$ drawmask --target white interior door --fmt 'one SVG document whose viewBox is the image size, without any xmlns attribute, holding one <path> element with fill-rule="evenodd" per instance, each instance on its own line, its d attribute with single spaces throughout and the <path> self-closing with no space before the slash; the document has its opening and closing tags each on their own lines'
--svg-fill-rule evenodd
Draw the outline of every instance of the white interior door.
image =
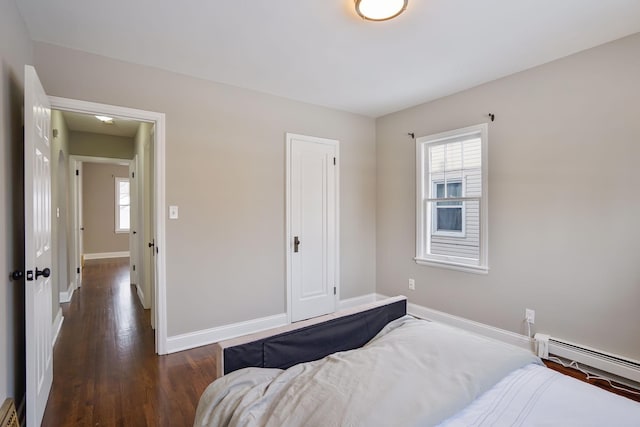
<svg viewBox="0 0 640 427">
<path fill-rule="evenodd" d="M 74 158 L 71 158 L 71 167 L 70 169 L 72 186 L 73 214 L 72 226 L 74 253 L 74 261 L 75 265 L 73 269 L 75 278 L 74 283 L 76 288 L 80 288 L 82 281 L 82 269 L 83 265 L 82 260 L 83 249 L 82 242 L 82 175 L 82 162 Z"/>
<path fill-rule="evenodd" d="M 156 307 L 156 273 L 155 238 L 154 207 L 155 203 L 154 154 L 154 145 L 155 131 L 152 129 L 149 140 L 144 147 L 144 193 L 143 202 L 144 232 L 143 246 L 144 252 L 144 272 L 145 278 L 148 282 L 148 287 L 150 294 L 149 302 L 151 311 L 150 316 L 152 329 L 156 329 L 156 318 L 157 314 Z"/>
<path fill-rule="evenodd" d="M 338 171 L 336 163 L 338 152 L 338 141 L 299 135 L 287 134 L 287 155 L 288 215 L 287 252 L 288 268 L 287 272 L 291 321 L 297 321 L 329 313 L 335 311 L 339 276 L 338 269 Z"/>
<path fill-rule="evenodd" d="M 24 146 L 25 178 L 25 252 L 26 289 L 25 293 L 26 377 L 26 414 L 27 426 L 40 426 L 51 387 L 53 376 L 52 332 L 52 281 L 50 269 L 52 260 L 51 229 L 51 173 L 50 118 L 51 112 L 48 98 L 33 67 L 25 66 L 25 142 Z"/>
<path fill-rule="evenodd" d="M 138 219 L 138 186 L 137 182 L 139 178 L 137 171 L 138 167 L 138 157 L 136 154 L 133 160 L 129 165 L 129 175 L 130 183 L 129 187 L 130 195 L 130 219 L 129 242 L 130 264 L 130 282 L 138 287 L 138 289 L 143 290 L 145 299 L 148 297 L 144 291 L 144 286 L 138 273 L 140 267 L 138 243 L 138 240 L 141 235 L 139 230 L 140 226 Z M 142 301 L 143 306 L 146 304 Z"/>
</svg>

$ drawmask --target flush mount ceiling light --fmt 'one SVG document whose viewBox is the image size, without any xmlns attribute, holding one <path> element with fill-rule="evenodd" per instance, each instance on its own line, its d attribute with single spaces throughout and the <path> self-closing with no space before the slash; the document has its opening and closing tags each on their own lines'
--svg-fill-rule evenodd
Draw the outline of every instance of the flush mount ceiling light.
<svg viewBox="0 0 640 427">
<path fill-rule="evenodd" d="M 391 19 L 399 15 L 407 8 L 408 0 L 355 0 L 355 5 L 356 11 L 363 19 L 374 21 L 383 21 Z"/>
<path fill-rule="evenodd" d="M 108 124 L 113 124 L 113 118 L 105 116 L 98 115 L 94 116 L 103 123 Z"/>
</svg>

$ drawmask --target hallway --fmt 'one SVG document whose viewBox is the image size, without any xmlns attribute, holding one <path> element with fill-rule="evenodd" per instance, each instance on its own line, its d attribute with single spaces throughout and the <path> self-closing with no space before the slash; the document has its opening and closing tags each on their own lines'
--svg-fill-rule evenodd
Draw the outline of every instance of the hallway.
<svg viewBox="0 0 640 427">
<path fill-rule="evenodd" d="M 130 285 L 128 258 L 116 259 L 86 261 L 83 274 L 83 286 L 75 292 L 70 303 L 62 305 L 64 322 L 54 349 L 54 379 L 42 426 L 191 426 L 199 397 L 203 391 L 217 376 L 212 345 L 159 357 L 154 353 L 154 333 L 150 325 L 149 312 L 143 309 L 135 291 L 135 286 Z"/>
</svg>

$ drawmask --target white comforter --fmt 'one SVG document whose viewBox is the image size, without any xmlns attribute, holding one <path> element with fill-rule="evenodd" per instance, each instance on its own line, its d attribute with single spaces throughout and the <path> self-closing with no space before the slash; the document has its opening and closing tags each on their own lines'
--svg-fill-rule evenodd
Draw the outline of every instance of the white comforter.
<svg viewBox="0 0 640 427">
<path fill-rule="evenodd" d="M 324 426 L 424 426 L 435 425 L 461 410 L 511 372 L 530 363 L 542 363 L 530 352 L 496 341 L 440 324 L 416 319 L 406 316 L 391 323 L 361 349 L 337 353 L 317 361 L 296 365 L 286 370 L 250 368 L 237 371 L 216 380 L 206 389 L 198 405 L 194 426 Z"/>
<path fill-rule="evenodd" d="M 506 377 L 460 412 L 442 423 L 438 427 L 526 427 L 549 426 L 576 427 L 601 427 L 605 426 L 626 427 L 640 427 L 640 403 L 611 393 L 539 365 L 529 365 L 513 372 Z"/>
</svg>

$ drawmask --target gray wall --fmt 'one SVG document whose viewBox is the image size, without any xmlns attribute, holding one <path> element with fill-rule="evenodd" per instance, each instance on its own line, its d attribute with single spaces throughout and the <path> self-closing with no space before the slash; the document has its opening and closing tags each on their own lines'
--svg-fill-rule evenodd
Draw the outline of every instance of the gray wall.
<svg viewBox="0 0 640 427">
<path fill-rule="evenodd" d="M 134 155 L 134 142 L 132 138 L 85 132 L 72 131 L 70 135 L 69 147 L 71 154 L 76 155 L 98 157 L 104 157 L 122 159 L 132 159 Z"/>
<path fill-rule="evenodd" d="M 525 333 L 524 308 L 536 309 L 535 330 L 640 360 L 640 220 L 640 175 L 638 165 L 640 153 L 640 33 L 630 37 L 450 96 L 377 119 L 377 292 L 390 295 L 407 292 L 411 302 L 512 331 Z M 479 275 L 417 265 L 412 259 L 415 255 L 415 145 L 406 132 L 422 136 L 485 122 L 490 111 L 497 117 L 489 126 L 489 275 Z M 416 291 L 407 290 L 407 278 L 416 278 Z"/>
<path fill-rule="evenodd" d="M 285 312 L 285 133 L 290 132 L 337 139 L 341 142 L 340 188 L 341 228 L 341 299 L 370 293 L 375 290 L 376 217 L 375 210 L 375 122 L 369 118 L 294 101 L 58 47 L 37 43 L 35 47 L 36 65 L 48 94 L 167 113 L 166 202 L 180 207 L 180 219 L 167 221 L 167 307 L 169 336 Z"/>
<path fill-rule="evenodd" d="M 14 397 L 19 405 L 25 393 L 24 349 L 24 282 L 11 282 L 8 277 L 11 271 L 24 268 L 24 251 L 23 170 L 23 91 L 24 65 L 33 63 L 33 47 L 22 19 L 13 0 L 0 0 L 0 198 L 0 388 L 0 402 L 7 397 Z"/>
<path fill-rule="evenodd" d="M 128 178 L 129 167 L 111 164 L 83 162 L 82 177 L 82 187 L 83 225 L 84 229 L 82 233 L 83 243 L 83 254 L 89 254 L 129 251 L 129 233 L 115 233 L 115 177 Z"/>
</svg>

